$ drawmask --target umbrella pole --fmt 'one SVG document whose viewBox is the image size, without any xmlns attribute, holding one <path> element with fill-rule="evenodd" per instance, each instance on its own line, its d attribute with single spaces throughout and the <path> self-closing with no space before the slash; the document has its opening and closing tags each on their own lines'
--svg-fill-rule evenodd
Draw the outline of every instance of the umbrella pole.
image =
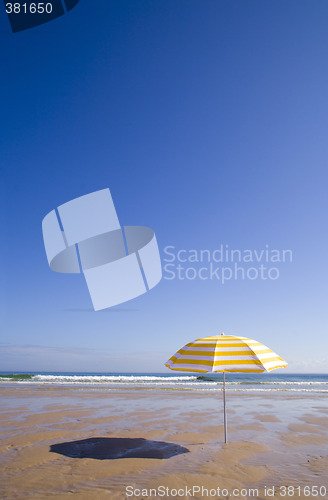
<svg viewBox="0 0 328 500">
<path fill-rule="evenodd" d="M 226 405 L 225 388 L 225 372 L 223 372 L 223 396 L 224 414 L 224 433 L 225 443 L 227 443 L 227 427 L 226 410 Z"/>
</svg>

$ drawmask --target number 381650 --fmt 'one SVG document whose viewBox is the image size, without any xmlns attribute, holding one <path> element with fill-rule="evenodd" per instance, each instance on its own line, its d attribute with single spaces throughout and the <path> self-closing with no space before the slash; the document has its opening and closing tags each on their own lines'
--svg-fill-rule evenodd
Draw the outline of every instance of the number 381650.
<svg viewBox="0 0 328 500">
<path fill-rule="evenodd" d="M 27 14 L 27 13 L 36 14 L 41 14 L 45 13 L 49 14 L 52 13 L 53 8 L 52 3 L 29 3 L 31 4 L 24 3 L 22 4 L 17 2 L 15 3 L 6 3 L 6 12 L 9 14 L 18 14 L 22 13 Z"/>
</svg>

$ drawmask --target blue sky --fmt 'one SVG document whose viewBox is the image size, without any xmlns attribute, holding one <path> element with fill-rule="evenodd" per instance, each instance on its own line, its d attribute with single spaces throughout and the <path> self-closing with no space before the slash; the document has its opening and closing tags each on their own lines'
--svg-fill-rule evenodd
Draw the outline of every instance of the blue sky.
<svg viewBox="0 0 328 500">
<path fill-rule="evenodd" d="M 83 0 L 67 15 L 34 29 L 12 34 L 3 7 L 0 13 L 1 61 L 1 132 L 0 136 L 2 245 L 1 250 L 1 370 L 18 371 L 165 371 L 164 362 L 183 344 L 201 336 L 222 333 L 252 337 L 270 346 L 289 362 L 289 372 L 327 372 L 327 266 L 328 60 L 328 5 L 325 0 L 225 1 L 221 0 L 103 1 Z M 45 255 L 41 229 L 42 218 L 55 207 L 78 196 L 109 186 L 122 225 L 150 225 L 155 231 L 163 259 L 166 245 L 181 249 L 218 249 L 221 244 L 238 249 L 292 249 L 293 262 L 279 263 L 279 280 L 231 280 L 224 284 L 217 280 L 164 280 L 145 295 L 114 308 L 94 313 L 83 276 L 55 274 L 49 269 Z"/>
</svg>

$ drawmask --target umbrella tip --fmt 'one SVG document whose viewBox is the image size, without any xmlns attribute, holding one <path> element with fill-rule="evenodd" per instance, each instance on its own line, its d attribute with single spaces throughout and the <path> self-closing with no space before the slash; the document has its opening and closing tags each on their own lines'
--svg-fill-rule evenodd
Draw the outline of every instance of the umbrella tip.
<svg viewBox="0 0 328 500">
<path fill-rule="evenodd" d="M 222 331 L 221 336 L 224 335 L 225 335 Z"/>
</svg>

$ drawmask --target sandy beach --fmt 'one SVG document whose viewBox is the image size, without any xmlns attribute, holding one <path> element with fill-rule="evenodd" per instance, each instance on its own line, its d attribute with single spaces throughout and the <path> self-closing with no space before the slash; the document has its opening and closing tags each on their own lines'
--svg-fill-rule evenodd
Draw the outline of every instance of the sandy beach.
<svg viewBox="0 0 328 500">
<path fill-rule="evenodd" d="M 221 391 L 213 393 L 183 390 L 125 389 L 114 390 L 102 387 L 80 387 L 7 384 L 1 387 L 1 480 L 0 495 L 2 499 L 88 499 L 167 498 L 310 498 L 327 498 L 328 484 L 328 403 L 325 395 L 246 394 L 238 393 L 228 394 L 228 444 L 223 444 L 222 407 Z"/>
</svg>

